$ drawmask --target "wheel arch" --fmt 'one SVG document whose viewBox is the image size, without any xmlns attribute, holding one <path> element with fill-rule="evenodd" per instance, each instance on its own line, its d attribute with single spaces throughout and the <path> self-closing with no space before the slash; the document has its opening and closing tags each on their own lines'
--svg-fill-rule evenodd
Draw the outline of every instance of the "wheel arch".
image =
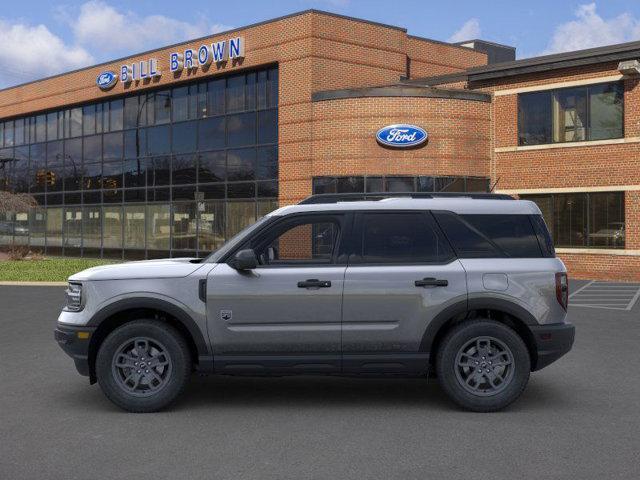
<svg viewBox="0 0 640 480">
<path fill-rule="evenodd" d="M 431 321 L 424 334 L 420 346 L 420 351 L 429 352 L 430 365 L 434 364 L 437 352 L 441 342 L 449 330 L 454 326 L 464 320 L 478 318 L 484 318 L 494 320 L 509 326 L 522 338 L 530 354 L 532 371 L 536 369 L 537 359 L 537 348 L 535 339 L 529 325 L 539 325 L 533 315 L 521 306 L 508 300 L 491 298 L 479 298 L 456 303 L 446 308 Z"/>
<path fill-rule="evenodd" d="M 94 384 L 96 380 L 95 365 L 98 350 L 104 339 L 114 330 L 120 326 L 138 319 L 152 319 L 164 322 L 174 327 L 183 335 L 189 347 L 193 363 L 199 370 L 206 370 L 211 369 L 213 364 L 209 346 L 199 326 L 189 313 L 180 307 L 165 300 L 154 298 L 143 298 L 128 298 L 117 301 L 99 310 L 92 318 L 88 325 L 96 327 L 89 344 L 88 357 L 90 382 Z"/>
</svg>

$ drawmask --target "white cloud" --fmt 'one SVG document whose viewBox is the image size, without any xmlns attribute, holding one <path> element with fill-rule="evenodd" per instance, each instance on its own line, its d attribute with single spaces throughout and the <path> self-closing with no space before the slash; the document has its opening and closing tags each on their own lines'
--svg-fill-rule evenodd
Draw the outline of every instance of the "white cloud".
<svg viewBox="0 0 640 480">
<path fill-rule="evenodd" d="M 447 40 L 452 43 L 453 43 L 480 38 L 481 34 L 481 30 L 479 20 L 475 18 L 472 18 L 465 22 L 460 29 L 459 29 Z"/>
<path fill-rule="evenodd" d="M 0 19 L 0 87 L 24 82 L 74 69 L 91 64 L 94 60 L 92 55 L 81 46 L 66 44 L 61 38 L 54 34 L 44 25 L 34 26 L 22 23 L 11 23 Z"/>
<path fill-rule="evenodd" d="M 81 5 L 77 18 L 66 16 L 77 42 L 99 53 L 109 53 L 114 52 L 125 54 L 191 39 L 226 30 L 231 27 L 220 24 L 211 24 L 203 20 L 192 22 L 181 21 L 161 15 L 140 16 L 133 12 L 122 12 L 100 0 L 92 0 Z"/>
<path fill-rule="evenodd" d="M 597 12 L 596 2 L 579 6 L 575 13 L 576 19 L 557 26 L 551 39 L 546 49 L 542 54 L 547 54 L 584 49 L 594 47 L 631 41 L 640 39 L 640 20 L 628 13 L 623 14 L 607 19 L 602 18 Z"/>
</svg>

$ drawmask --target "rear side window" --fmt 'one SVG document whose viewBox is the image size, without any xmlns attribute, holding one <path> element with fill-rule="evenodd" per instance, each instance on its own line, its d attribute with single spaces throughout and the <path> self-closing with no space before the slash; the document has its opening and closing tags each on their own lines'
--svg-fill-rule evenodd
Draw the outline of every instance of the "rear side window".
<svg viewBox="0 0 640 480">
<path fill-rule="evenodd" d="M 555 257 L 555 250 L 551 236 L 542 215 L 531 215 L 530 219 L 538 237 L 539 244 L 543 252 L 543 256 L 548 257 Z"/>
<path fill-rule="evenodd" d="M 381 263 L 390 264 L 413 263 L 443 263 L 453 259 L 453 252 L 438 232 L 431 217 L 424 212 L 408 213 L 397 213 L 367 213 L 359 216 L 357 231 L 361 232 L 359 245 L 357 246 L 355 263 Z"/>
<path fill-rule="evenodd" d="M 484 215 L 458 215 L 448 212 L 438 212 L 434 214 L 460 258 L 493 258 L 500 257 L 523 258 L 538 258 L 544 256 L 539 243 L 538 236 L 528 215 Z"/>
</svg>

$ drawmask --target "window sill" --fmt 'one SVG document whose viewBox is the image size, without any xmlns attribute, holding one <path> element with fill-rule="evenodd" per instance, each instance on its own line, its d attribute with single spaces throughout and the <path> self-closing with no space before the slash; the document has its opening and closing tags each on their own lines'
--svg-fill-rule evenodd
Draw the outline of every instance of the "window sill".
<svg viewBox="0 0 640 480">
<path fill-rule="evenodd" d="M 603 255 L 626 256 L 640 256 L 640 250 L 616 249 L 604 249 L 582 248 L 556 248 L 555 250 L 557 254 L 568 254 Z"/>
<path fill-rule="evenodd" d="M 584 141 L 578 142 L 571 142 L 547 144 L 535 145 L 500 147 L 493 149 L 496 153 L 525 151 L 553 149 L 597 146 L 621 144 L 632 143 L 640 143 L 640 137 L 625 137 L 627 138 L 622 138 L 602 140 Z"/>
</svg>

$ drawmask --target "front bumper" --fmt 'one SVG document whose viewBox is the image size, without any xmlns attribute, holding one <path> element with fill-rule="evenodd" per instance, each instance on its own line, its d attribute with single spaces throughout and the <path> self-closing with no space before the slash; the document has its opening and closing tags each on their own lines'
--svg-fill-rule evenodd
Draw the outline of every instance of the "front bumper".
<svg viewBox="0 0 640 480">
<path fill-rule="evenodd" d="M 62 349 L 66 353 L 73 359 L 77 370 L 82 376 L 90 376 L 89 357 L 88 359 L 90 341 L 96 329 L 93 327 L 77 326 L 65 325 L 58 323 L 57 327 L 54 331 L 54 338 Z"/>
<path fill-rule="evenodd" d="M 537 352 L 537 359 L 533 371 L 539 370 L 549 365 L 570 351 L 573 345 L 575 337 L 575 326 L 569 323 L 564 323 L 560 324 L 555 324 L 530 327 L 535 341 Z"/>
</svg>

